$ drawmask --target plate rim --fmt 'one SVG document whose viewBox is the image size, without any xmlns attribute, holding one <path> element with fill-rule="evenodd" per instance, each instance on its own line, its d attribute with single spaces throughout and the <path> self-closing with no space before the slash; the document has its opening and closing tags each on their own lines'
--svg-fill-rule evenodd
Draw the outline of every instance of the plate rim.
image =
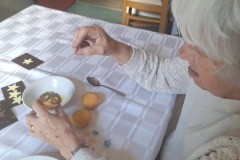
<svg viewBox="0 0 240 160">
<path fill-rule="evenodd" d="M 59 160 L 54 157 L 43 155 L 32 155 L 30 156 L 29 156 L 18 159 L 16 160 L 31 160 L 29 158 L 35 158 L 33 159 L 32 160 L 36 159 L 37 157 L 38 159 L 41 158 L 41 160 Z"/>
</svg>

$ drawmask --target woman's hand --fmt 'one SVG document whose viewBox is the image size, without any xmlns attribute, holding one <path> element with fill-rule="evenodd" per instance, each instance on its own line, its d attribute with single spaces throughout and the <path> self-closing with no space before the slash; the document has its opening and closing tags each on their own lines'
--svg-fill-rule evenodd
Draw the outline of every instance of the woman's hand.
<svg viewBox="0 0 240 160">
<path fill-rule="evenodd" d="M 103 55 L 107 56 L 112 55 L 113 58 L 121 65 L 127 63 L 130 59 L 132 55 L 132 49 L 131 47 L 127 45 L 117 41 L 112 38 L 105 32 L 103 28 L 97 25 L 93 25 L 91 26 L 87 26 L 81 27 L 75 31 L 72 45 L 73 51 L 74 54 L 79 55 Z"/>
<path fill-rule="evenodd" d="M 73 41 L 72 48 L 73 46 L 73 52 L 74 54 L 85 55 L 92 55 L 96 54 L 103 55 L 111 55 L 111 52 L 112 48 L 115 48 L 117 42 L 108 35 L 100 26 L 94 25 L 92 26 L 85 26 L 80 28 L 75 31 Z"/>
<path fill-rule="evenodd" d="M 82 143 L 76 136 L 74 132 L 74 130 L 68 117 L 65 113 L 60 106 L 55 109 L 56 114 L 50 113 L 45 107 L 41 105 L 39 101 L 34 101 L 32 106 L 33 110 L 31 113 L 26 116 L 26 121 L 28 125 L 28 127 L 29 135 L 42 140 L 56 147 L 66 159 L 70 159 L 72 157 L 71 152 L 73 150 L 81 143 Z"/>
</svg>

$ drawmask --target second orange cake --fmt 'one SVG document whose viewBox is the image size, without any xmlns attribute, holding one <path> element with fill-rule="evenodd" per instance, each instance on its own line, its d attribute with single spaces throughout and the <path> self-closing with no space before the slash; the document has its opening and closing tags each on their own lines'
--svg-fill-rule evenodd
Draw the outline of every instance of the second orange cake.
<svg viewBox="0 0 240 160">
<path fill-rule="evenodd" d="M 98 106 L 99 102 L 99 97 L 97 93 L 93 92 L 87 92 L 82 96 L 81 100 L 84 107 L 90 110 L 93 110 L 94 109 Z"/>
<path fill-rule="evenodd" d="M 90 111 L 86 109 L 79 109 L 72 113 L 71 120 L 74 125 L 79 128 L 84 128 L 88 126 L 91 120 L 91 111 Z"/>
</svg>

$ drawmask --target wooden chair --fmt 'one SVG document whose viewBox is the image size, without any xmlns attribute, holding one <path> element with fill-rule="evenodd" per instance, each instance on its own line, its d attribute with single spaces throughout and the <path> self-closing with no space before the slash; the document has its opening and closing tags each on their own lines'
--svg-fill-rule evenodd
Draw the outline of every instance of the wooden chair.
<svg viewBox="0 0 240 160">
<path fill-rule="evenodd" d="M 122 19 L 122 23 L 123 25 L 134 26 L 159 26 L 159 32 L 164 33 L 165 31 L 168 20 L 168 0 L 123 0 L 123 6 Z M 140 12 L 140 11 L 144 11 L 148 13 L 158 15 L 158 17 L 145 16 L 141 16 L 139 13 L 133 14 L 133 9 L 135 9 Z"/>
</svg>

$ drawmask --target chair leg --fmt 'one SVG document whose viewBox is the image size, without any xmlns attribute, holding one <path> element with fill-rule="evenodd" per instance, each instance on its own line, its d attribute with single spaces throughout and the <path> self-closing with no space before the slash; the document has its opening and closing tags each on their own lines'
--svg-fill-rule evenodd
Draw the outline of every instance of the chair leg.
<svg viewBox="0 0 240 160">
<path fill-rule="evenodd" d="M 124 25 L 129 26 L 130 24 L 130 22 L 128 21 L 130 21 L 128 17 L 128 15 L 126 19 L 126 24 Z"/>
<path fill-rule="evenodd" d="M 126 25 L 126 17 L 127 17 L 126 13 L 123 12 L 122 15 L 122 25 Z"/>
<path fill-rule="evenodd" d="M 130 9 L 129 7 L 127 12 L 127 8 L 126 6 L 122 13 L 122 25 L 124 25 L 128 26 L 129 24 L 129 20 L 128 15 L 130 15 L 132 10 L 131 11 L 131 7 Z M 125 9 L 125 13 L 124 11 Z"/>
<path fill-rule="evenodd" d="M 122 18 L 122 25 L 126 25 L 127 23 L 126 24 L 127 18 L 127 7 L 126 0 L 123 0 L 123 5 Z"/>
<path fill-rule="evenodd" d="M 167 24 L 168 20 L 168 16 L 164 16 L 166 17 L 161 17 L 161 19 L 159 27 L 159 32 L 164 33 L 165 33 L 165 31 Z"/>
<path fill-rule="evenodd" d="M 162 10 L 161 15 L 159 28 L 159 32 L 164 33 L 165 33 L 165 31 L 168 21 L 168 0 L 162 0 Z"/>
</svg>

